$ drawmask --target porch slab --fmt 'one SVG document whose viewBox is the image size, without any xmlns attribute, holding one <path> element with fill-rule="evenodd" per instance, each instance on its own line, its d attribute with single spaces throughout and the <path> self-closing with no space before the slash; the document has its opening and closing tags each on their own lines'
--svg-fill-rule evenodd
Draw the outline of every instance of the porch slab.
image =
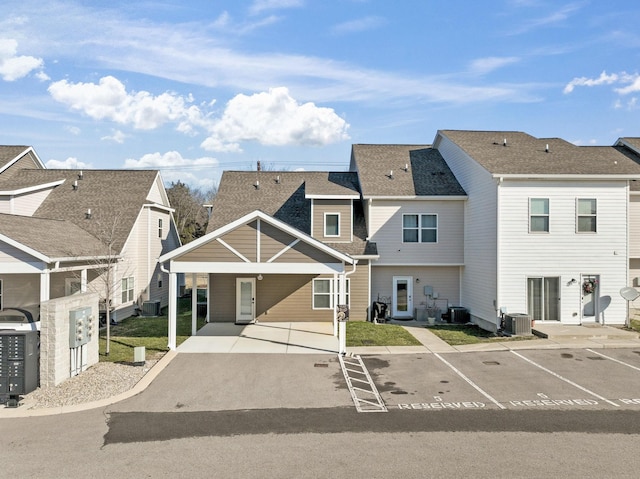
<svg viewBox="0 0 640 479">
<path fill-rule="evenodd" d="M 536 322 L 536 325 L 532 328 L 532 332 L 538 336 L 556 341 L 582 340 L 605 339 L 621 339 L 626 340 L 639 338 L 638 333 L 633 331 L 625 330 L 621 328 L 597 324 L 591 325 L 573 325 L 544 323 Z"/>
</svg>

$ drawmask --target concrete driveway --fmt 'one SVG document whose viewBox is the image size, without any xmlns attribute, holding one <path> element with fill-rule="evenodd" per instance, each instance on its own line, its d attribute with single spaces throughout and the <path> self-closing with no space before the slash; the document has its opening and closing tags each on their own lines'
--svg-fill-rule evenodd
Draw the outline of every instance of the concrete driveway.
<svg viewBox="0 0 640 479">
<path fill-rule="evenodd" d="M 209 323 L 199 330 L 196 335 L 189 338 L 176 349 L 180 353 L 241 353 L 274 354 L 337 354 L 339 349 L 338 338 L 333 336 L 333 324 L 325 322 L 275 322 L 269 323 L 261 322 L 256 324 L 238 325 L 231 323 Z"/>
</svg>

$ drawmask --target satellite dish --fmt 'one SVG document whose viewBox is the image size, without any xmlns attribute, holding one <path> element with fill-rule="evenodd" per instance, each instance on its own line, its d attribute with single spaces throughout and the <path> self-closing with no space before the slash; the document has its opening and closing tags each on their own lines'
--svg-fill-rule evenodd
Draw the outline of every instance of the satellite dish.
<svg viewBox="0 0 640 479">
<path fill-rule="evenodd" d="M 633 301 L 640 297 L 640 292 L 638 292 L 635 288 L 631 287 L 625 287 L 620 290 L 621 297 L 622 296 L 625 300 L 629 301 Z"/>
</svg>

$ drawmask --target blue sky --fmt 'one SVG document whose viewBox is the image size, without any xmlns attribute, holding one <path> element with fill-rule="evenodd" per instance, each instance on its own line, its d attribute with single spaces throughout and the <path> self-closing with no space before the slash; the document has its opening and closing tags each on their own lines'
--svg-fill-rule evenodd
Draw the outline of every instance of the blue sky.
<svg viewBox="0 0 640 479">
<path fill-rule="evenodd" d="M 586 1 L 528 0 L 410 0 L 151 0 L 145 1 L 3 0 L 0 6 L 0 144 L 31 144 L 48 167 L 111 168 L 159 168 L 166 183 L 179 179 L 202 189 L 217 182 L 223 169 L 254 169 L 258 160 L 269 169 L 346 170 L 352 143 L 431 143 L 438 129 L 520 130 L 538 137 L 560 137 L 580 145 L 611 145 L 620 136 L 640 136 L 640 32 L 640 8 L 636 0 Z"/>
</svg>

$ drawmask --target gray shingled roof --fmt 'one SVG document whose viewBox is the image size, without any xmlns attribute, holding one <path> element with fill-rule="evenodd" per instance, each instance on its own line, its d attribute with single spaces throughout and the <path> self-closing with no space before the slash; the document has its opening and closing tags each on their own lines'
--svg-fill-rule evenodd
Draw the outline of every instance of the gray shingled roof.
<svg viewBox="0 0 640 479">
<path fill-rule="evenodd" d="M 19 186 L 43 184 L 61 180 L 65 180 L 63 184 L 55 187 L 35 212 L 34 217 L 69 221 L 94 236 L 104 240 L 112 236 L 115 250 L 119 253 L 130 233 L 142 207 L 158 174 L 156 170 L 84 170 L 82 180 L 77 170 L 61 170 L 29 169 L 18 172 L 10 179 L 0 183 L 0 190 L 14 189 Z M 91 219 L 86 219 L 86 213 L 89 208 L 92 213 Z M 74 181 L 78 181 L 78 188 L 74 191 L 73 186 Z"/>
<path fill-rule="evenodd" d="M 540 175 L 637 175 L 640 179 L 640 158 L 629 150 L 621 147 L 607 146 L 577 146 L 559 138 L 536 138 L 523 132 L 511 131 L 471 131 L 443 130 L 439 132 L 455 143 L 484 168 L 492 174 Z M 502 146 L 506 138 L 506 146 Z M 549 152 L 545 151 L 548 144 Z"/>
<path fill-rule="evenodd" d="M 640 151 L 640 137 L 624 137 L 619 139 L 623 141 L 632 147 L 636 149 L 636 151 Z"/>
<path fill-rule="evenodd" d="M 351 169 L 357 169 L 363 196 L 366 198 L 380 196 L 394 197 L 405 196 L 409 197 L 422 196 L 465 196 L 465 192 L 438 151 L 427 145 L 376 145 L 354 144 L 352 148 L 352 162 Z M 389 175 L 393 170 L 393 178 Z"/>
<path fill-rule="evenodd" d="M 30 147 L 29 146 L 15 145 L 8 146 L 4 145 L 0 145 L 0 170 L 8 163 L 13 160 L 26 150 Z"/>
<path fill-rule="evenodd" d="M 104 245 L 98 239 L 74 224 L 66 221 L 30 217 L 4 214 L 0 214 L 0 233 L 44 255 L 53 260 L 74 257 L 83 257 L 92 258 L 104 255 Z"/>
<path fill-rule="evenodd" d="M 245 215 L 258 210 L 286 223 L 306 234 L 310 234 L 311 212 L 311 200 L 305 197 L 308 188 L 316 194 L 347 195 L 357 194 L 355 173 L 345 172 L 334 173 L 329 172 L 224 171 L 213 205 L 212 215 L 208 225 L 208 233 L 226 225 Z M 351 255 L 376 254 L 375 245 L 366 242 L 366 229 L 363 212 L 359 201 L 354 201 L 354 240 L 352 244 L 342 243 L 329 245 L 337 250 Z"/>
</svg>

